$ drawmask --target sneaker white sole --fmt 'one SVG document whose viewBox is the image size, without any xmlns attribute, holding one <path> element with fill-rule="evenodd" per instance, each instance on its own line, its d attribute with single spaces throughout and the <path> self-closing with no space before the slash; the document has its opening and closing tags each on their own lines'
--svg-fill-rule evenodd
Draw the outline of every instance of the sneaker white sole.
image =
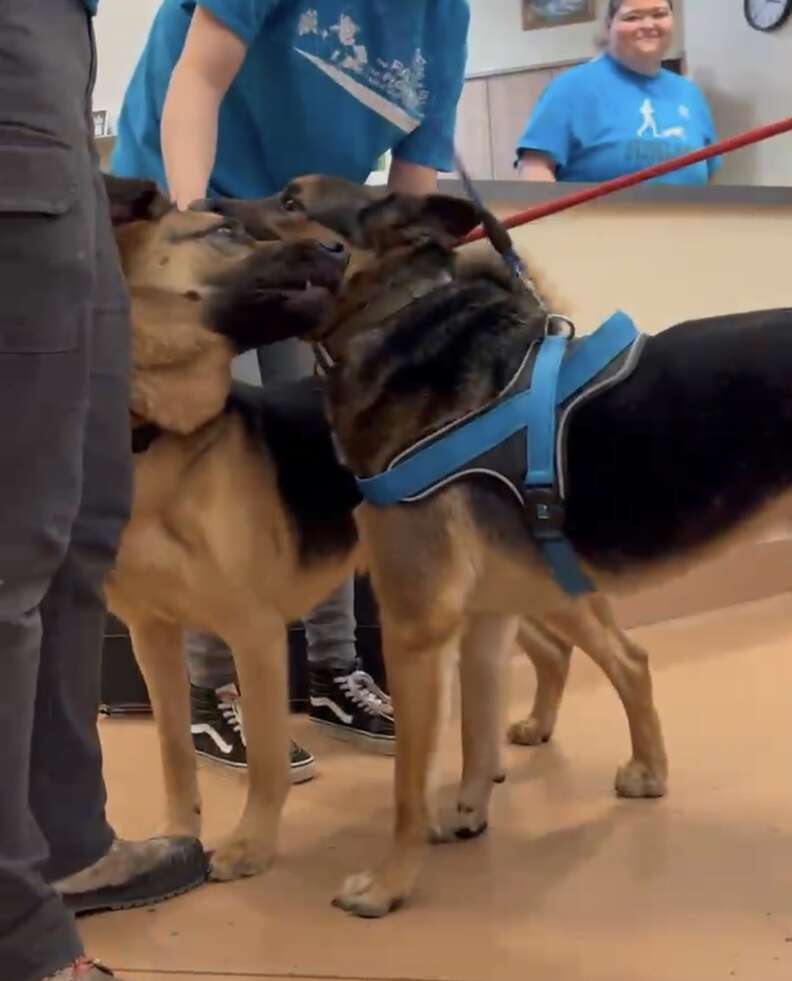
<svg viewBox="0 0 792 981">
<path fill-rule="evenodd" d="M 307 782 L 314 778 L 316 774 L 316 768 L 315 759 L 311 759 L 297 764 L 290 764 L 290 773 L 291 783 L 295 785 Z M 221 766 L 239 770 L 243 770 L 247 769 L 247 764 L 224 759 L 199 750 L 195 750 L 197 756 Z"/>
<path fill-rule="evenodd" d="M 310 721 L 315 724 L 324 728 L 328 735 L 348 743 L 356 745 L 380 755 L 395 756 L 395 738 L 389 737 L 377 736 L 362 730 L 358 730 L 344 724 L 331 722 L 310 716 Z"/>
</svg>

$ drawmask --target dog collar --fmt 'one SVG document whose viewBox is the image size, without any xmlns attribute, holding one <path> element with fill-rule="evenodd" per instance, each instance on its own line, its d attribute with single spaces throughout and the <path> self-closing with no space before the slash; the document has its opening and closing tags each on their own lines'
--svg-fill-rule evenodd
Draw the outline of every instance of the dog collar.
<svg viewBox="0 0 792 981">
<path fill-rule="evenodd" d="M 373 300 L 338 326 L 346 332 L 380 324 L 389 319 L 423 297 L 453 281 L 452 275 L 445 269 L 430 276 L 420 277 L 408 283 L 403 284 L 390 290 L 383 296 Z M 318 359 L 324 372 L 330 369 L 336 364 L 321 339 L 314 344 Z"/>
</svg>

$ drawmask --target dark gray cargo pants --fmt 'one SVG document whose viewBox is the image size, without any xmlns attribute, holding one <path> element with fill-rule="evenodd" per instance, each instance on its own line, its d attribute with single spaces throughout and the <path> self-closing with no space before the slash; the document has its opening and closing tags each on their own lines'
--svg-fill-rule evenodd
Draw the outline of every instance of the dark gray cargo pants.
<svg viewBox="0 0 792 981">
<path fill-rule="evenodd" d="M 108 849 L 114 835 L 104 816 L 105 796 L 96 723 L 104 614 L 101 583 L 113 559 L 129 506 L 131 469 L 128 421 L 128 310 L 93 147 L 90 106 L 95 54 L 89 23 L 81 0 L 0 0 L 0 788 L 0 979 L 32 981 L 60 969 L 82 951 L 72 920 L 47 883 L 96 862 Z"/>
</svg>

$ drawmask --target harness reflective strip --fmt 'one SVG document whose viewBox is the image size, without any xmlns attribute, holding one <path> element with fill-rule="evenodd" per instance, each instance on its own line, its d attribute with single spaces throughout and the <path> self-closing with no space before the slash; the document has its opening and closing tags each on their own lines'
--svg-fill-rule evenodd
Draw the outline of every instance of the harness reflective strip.
<svg viewBox="0 0 792 981">
<path fill-rule="evenodd" d="M 488 452 L 525 427 L 527 406 L 531 396 L 531 389 L 518 394 L 486 411 L 444 437 L 440 442 L 430 444 L 390 469 L 370 478 L 358 478 L 358 486 L 366 501 L 378 506 L 392 505 L 429 487 L 471 460 L 471 445 L 475 447 L 475 456 Z"/>
<path fill-rule="evenodd" d="M 571 352 L 562 366 L 557 393 L 557 404 L 561 404 L 602 370 L 637 339 L 638 331 L 630 317 L 618 310 L 595 332 L 583 338 L 580 343 Z"/>
</svg>

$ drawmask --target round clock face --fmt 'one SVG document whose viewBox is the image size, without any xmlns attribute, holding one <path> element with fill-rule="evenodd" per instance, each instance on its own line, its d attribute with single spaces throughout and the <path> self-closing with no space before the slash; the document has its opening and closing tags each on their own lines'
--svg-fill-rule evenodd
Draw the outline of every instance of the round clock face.
<svg viewBox="0 0 792 981">
<path fill-rule="evenodd" d="M 751 27 L 763 31 L 771 31 L 780 27 L 788 18 L 792 12 L 792 0 L 745 0 L 745 16 Z"/>
</svg>

